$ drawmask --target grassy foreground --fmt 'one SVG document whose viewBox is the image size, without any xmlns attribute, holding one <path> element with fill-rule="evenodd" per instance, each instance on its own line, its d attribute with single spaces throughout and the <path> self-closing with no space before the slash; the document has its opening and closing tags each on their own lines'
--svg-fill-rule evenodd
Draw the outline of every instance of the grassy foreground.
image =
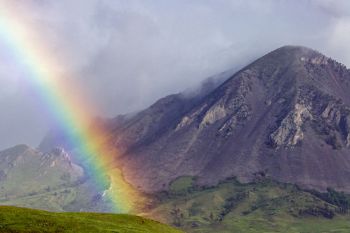
<svg viewBox="0 0 350 233">
<path fill-rule="evenodd" d="M 55 213 L 29 209 L 14 207 L 0 206 L 0 233 L 48 233 L 53 232 L 57 233 L 61 232 L 68 233 L 95 233 L 99 232 L 128 233 L 182 233 L 180 231 L 155 221 L 145 219 L 140 217 L 128 215 L 89 213 Z"/>
</svg>

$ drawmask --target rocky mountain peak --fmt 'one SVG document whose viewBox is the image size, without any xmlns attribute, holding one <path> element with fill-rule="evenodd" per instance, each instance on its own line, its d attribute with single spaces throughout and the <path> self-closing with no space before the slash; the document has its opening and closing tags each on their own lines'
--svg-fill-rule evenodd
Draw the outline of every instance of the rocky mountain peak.
<svg viewBox="0 0 350 233">
<path fill-rule="evenodd" d="M 307 68 L 308 63 L 319 66 L 328 64 L 328 58 L 314 50 L 298 46 L 284 46 L 264 56 L 234 75 L 223 84 L 207 96 L 203 102 L 185 116 L 176 127 L 177 130 L 194 122 L 198 122 L 198 127 L 201 128 L 226 118 L 226 121 L 220 128 L 221 133 L 225 131 L 229 133 L 236 126 L 248 120 L 252 113 L 254 105 L 251 101 L 259 94 L 264 101 L 264 104 L 269 106 L 276 103 L 281 104 L 289 102 L 291 113 L 302 106 L 308 108 L 311 106 L 305 106 L 304 93 L 308 85 L 312 86 L 314 85 L 310 79 Z"/>
<path fill-rule="evenodd" d="M 304 46 L 292 45 L 285 45 L 269 53 L 265 56 L 263 58 L 267 56 L 273 55 L 279 57 L 284 56 L 288 56 L 290 59 L 292 55 L 293 56 L 297 59 L 299 59 L 303 57 L 307 59 L 309 59 L 319 57 L 325 57 L 324 55 L 319 52 L 315 50 Z"/>
<path fill-rule="evenodd" d="M 328 62 L 329 58 L 317 51 L 303 46 L 296 46 L 288 45 L 279 48 L 267 54 L 258 60 L 258 62 L 267 63 L 265 62 L 269 62 L 274 59 L 274 63 L 286 63 L 289 65 L 293 63 L 304 63 L 304 64 L 309 62 L 313 64 L 317 64 L 319 65 L 324 64 L 324 65 L 328 64 Z"/>
</svg>

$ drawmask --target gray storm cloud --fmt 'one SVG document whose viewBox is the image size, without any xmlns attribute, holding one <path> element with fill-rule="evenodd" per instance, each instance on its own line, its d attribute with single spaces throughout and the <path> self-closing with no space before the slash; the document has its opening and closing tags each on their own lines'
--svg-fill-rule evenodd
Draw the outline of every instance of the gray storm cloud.
<svg viewBox="0 0 350 233">
<path fill-rule="evenodd" d="M 122 113 L 136 111 L 147 106 L 160 97 L 192 87 L 211 75 L 230 69 L 237 69 L 269 51 L 286 44 L 296 44 L 311 47 L 332 57 L 350 66 L 350 1 L 312 0 L 177 0 L 162 1 L 158 0 L 60 0 L 26 0 L 10 1 L 2 0 L 0 4 L 0 9 L 19 9 L 22 14 L 23 24 L 33 33 L 46 41 L 53 56 L 65 61 L 61 68 L 66 73 L 75 78 L 98 107 L 101 116 L 112 116 Z M 0 37 L 0 105 L 1 109 L 0 122 L 0 149 L 20 143 L 27 143 L 35 146 L 50 126 L 43 109 L 25 86 L 25 71 L 21 71 L 14 61 L 9 61 L 2 47 Z"/>
</svg>

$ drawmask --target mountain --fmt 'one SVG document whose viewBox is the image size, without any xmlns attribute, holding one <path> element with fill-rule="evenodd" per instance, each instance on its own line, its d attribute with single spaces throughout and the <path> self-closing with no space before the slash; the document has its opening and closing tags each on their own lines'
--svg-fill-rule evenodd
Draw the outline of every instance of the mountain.
<svg viewBox="0 0 350 233">
<path fill-rule="evenodd" d="M 348 91 L 350 84 L 350 71 L 343 65 L 311 49 L 298 46 L 284 46 L 262 57 L 234 74 L 227 72 L 205 82 L 199 89 L 171 95 L 159 100 L 148 108 L 137 113 L 118 116 L 112 119 L 98 119 L 97 124 L 102 124 L 109 132 L 107 142 L 116 147 L 120 154 L 116 158 L 126 180 L 139 190 L 144 192 L 147 202 L 146 206 L 139 207 L 137 214 L 179 227 L 187 232 L 302 232 L 348 232 L 350 228 L 350 95 Z M 75 150 L 74 145 L 68 143 L 59 131 L 51 131 L 36 150 L 23 145 L 0 152 L 0 204 L 23 206 L 56 211 L 109 211 L 108 204 L 101 194 L 103 190 L 92 192 L 94 185 L 83 166 L 73 161 Z"/>
<path fill-rule="evenodd" d="M 197 177 L 197 184 L 207 186 L 215 185 L 227 178 L 235 177 L 241 182 L 251 182 L 264 176 L 285 183 L 294 183 L 306 189 L 324 191 L 329 187 L 341 191 L 350 192 L 350 178 L 349 174 L 350 162 L 350 95 L 348 91 L 350 79 L 350 71 L 343 65 L 314 50 L 299 46 L 284 46 L 269 53 L 232 75 L 227 73 L 219 79 L 227 78 L 226 81 L 208 81 L 199 91 L 174 94 L 161 99 L 143 111 L 130 115 L 123 115 L 105 121 L 111 133 L 110 141 L 121 153 L 124 177 L 137 188 L 150 193 L 168 189 L 170 183 L 178 177 L 187 176 Z M 43 140 L 41 147 L 45 150 L 56 145 L 65 145 L 60 136 L 50 135 Z"/>
<path fill-rule="evenodd" d="M 151 192 L 167 189 L 171 181 L 182 176 L 195 176 L 199 185 L 214 185 L 229 177 L 235 177 L 242 182 L 248 182 L 260 177 L 269 177 L 278 181 L 297 184 L 304 188 L 323 191 L 330 187 L 343 191 L 350 192 L 350 95 L 348 91 L 350 83 L 350 71 L 343 65 L 311 49 L 298 46 L 285 46 L 269 53 L 236 73 L 219 86 L 202 95 L 189 96 L 181 93 L 165 97 L 146 109 L 131 117 L 119 117 L 111 127 L 112 141 L 117 148 L 124 153 L 124 175 L 129 182 L 144 191 Z"/>
<path fill-rule="evenodd" d="M 43 211 L 20 208 L 12 207 L 6 207 L 2 206 L 0 209 L 0 217 L 1 221 L 0 226 L 0 233 L 30 233 L 59 232 L 90 233 L 105 232 L 132 233 L 181 233 L 181 231 L 154 221 L 135 216 L 111 214 L 91 213 L 54 213 Z"/>
<path fill-rule="evenodd" d="M 70 183 L 76 182 L 83 177 L 83 172 L 82 168 L 72 163 L 68 155 L 59 149 L 52 151 L 52 153 L 41 153 L 25 145 L 19 145 L 4 151 L 0 152 L 0 166 L 1 182 L 0 195 L 4 198 L 13 199 L 18 198 L 24 195 L 38 193 Z"/>
<path fill-rule="evenodd" d="M 56 211 L 108 211 L 108 203 L 105 203 L 99 192 L 93 190 L 94 184 L 85 173 L 84 169 L 80 166 L 72 162 L 70 156 L 62 149 L 56 148 L 47 153 L 43 153 L 28 146 L 24 145 L 19 145 L 14 147 L 0 152 L 0 205 L 14 205 Z"/>
</svg>

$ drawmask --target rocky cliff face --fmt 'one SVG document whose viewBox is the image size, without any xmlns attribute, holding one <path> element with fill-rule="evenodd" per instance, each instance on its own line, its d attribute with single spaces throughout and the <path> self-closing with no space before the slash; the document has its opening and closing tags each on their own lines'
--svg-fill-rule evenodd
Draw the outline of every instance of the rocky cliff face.
<svg viewBox="0 0 350 233">
<path fill-rule="evenodd" d="M 210 185 L 229 177 L 236 177 L 243 182 L 252 180 L 262 175 L 284 182 L 296 183 L 304 187 L 322 190 L 331 187 L 350 192 L 350 95 L 348 91 L 350 84 L 350 72 L 346 67 L 327 57 L 308 48 L 293 46 L 286 46 L 269 53 L 238 72 L 221 85 L 202 96 L 189 98 L 181 95 L 172 95 L 160 100 L 150 107 L 113 128 L 113 143 L 125 153 L 123 157 L 125 177 L 133 184 L 143 190 L 150 191 L 166 189 L 169 183 L 177 177 L 186 175 L 197 176 L 199 184 Z"/>
</svg>

